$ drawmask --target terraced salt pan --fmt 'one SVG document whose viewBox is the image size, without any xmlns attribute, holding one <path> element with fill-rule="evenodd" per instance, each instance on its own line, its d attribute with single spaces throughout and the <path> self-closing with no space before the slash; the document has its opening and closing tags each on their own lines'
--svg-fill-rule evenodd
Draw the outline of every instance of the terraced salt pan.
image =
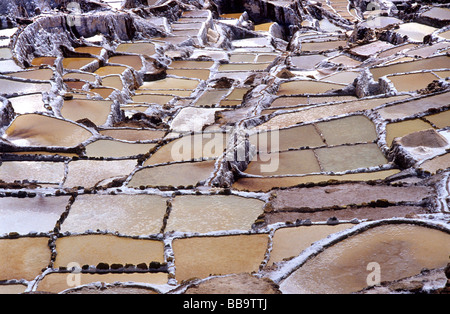
<svg viewBox="0 0 450 314">
<path fill-rule="evenodd" d="M 415 115 L 419 113 L 424 112 L 430 109 L 434 108 L 438 109 L 447 105 L 448 105 L 448 98 L 450 94 L 449 92 L 439 94 L 404 102 L 383 108 L 377 111 L 383 119 L 398 119 Z"/>
<path fill-rule="evenodd" d="M 92 143 L 91 143 L 86 146 L 86 156 L 91 157 L 96 157 L 119 158 L 128 157 L 132 156 L 143 155 L 147 153 L 157 145 L 155 144 L 126 143 L 125 142 L 109 140 L 98 140 Z"/>
<path fill-rule="evenodd" d="M 265 176 L 314 173 L 321 172 L 321 169 L 313 151 L 311 150 L 301 150 L 297 151 L 291 151 L 273 154 L 263 153 L 255 156 L 248 166 L 245 172 L 249 174 Z"/>
<path fill-rule="evenodd" d="M 207 69 L 168 69 L 167 72 L 168 75 L 172 75 L 181 77 L 196 78 L 194 79 L 207 80 L 210 76 L 210 71 Z"/>
<path fill-rule="evenodd" d="M 400 122 L 387 124 L 386 129 L 386 143 L 390 146 L 395 138 L 402 137 L 408 134 L 434 128 L 430 124 L 420 119 L 415 119 L 411 120 L 403 121 Z"/>
<path fill-rule="evenodd" d="M 122 90 L 124 87 L 121 76 L 117 75 L 111 75 L 103 78 L 102 79 L 102 86 L 113 88 L 120 90 Z"/>
<path fill-rule="evenodd" d="M 164 255 L 163 242 L 153 240 L 135 239 L 110 235 L 100 235 L 81 235 L 58 238 L 56 241 L 56 249 L 58 253 L 54 265 L 56 267 L 65 267 L 74 262 L 80 265 L 92 265 L 96 266 L 100 263 L 106 263 L 110 265 L 115 263 L 124 265 L 129 264 L 137 265 L 141 263 L 148 263 L 152 261 L 160 262 L 164 262 Z"/>
<path fill-rule="evenodd" d="M 138 94 L 132 97 L 133 102 L 137 103 L 141 102 L 142 103 L 152 103 L 160 105 L 163 105 L 168 103 L 175 97 L 166 95 L 148 94 Z"/>
<path fill-rule="evenodd" d="M 42 94 L 32 94 L 30 95 L 21 96 L 10 98 L 8 99 L 13 107 L 16 114 L 22 114 L 38 112 L 48 112 L 44 105 L 43 99 L 42 98 Z"/>
<path fill-rule="evenodd" d="M 199 81 L 191 79 L 171 78 L 166 78 L 161 80 L 150 82 L 144 82 L 140 89 L 141 90 L 147 90 L 145 89 L 154 90 L 169 90 L 173 89 L 192 90 L 196 89 L 199 83 Z"/>
<path fill-rule="evenodd" d="M 255 235 L 246 235 L 215 237 L 198 237 L 182 239 L 175 239 L 173 242 L 173 249 L 175 258 L 176 278 L 179 282 L 193 277 L 204 278 L 212 274 L 220 275 L 257 271 L 264 258 L 268 243 L 268 235 L 260 234 Z"/>
<path fill-rule="evenodd" d="M 135 53 L 133 54 L 145 55 L 150 56 L 156 53 L 155 45 L 153 43 L 145 42 L 136 42 L 134 43 L 123 43 L 118 46 L 116 50 L 118 52 Z"/>
<path fill-rule="evenodd" d="M 57 58 L 55 57 L 37 57 L 33 59 L 31 63 L 34 66 L 40 66 L 45 65 L 54 66 L 54 64 Z"/>
<path fill-rule="evenodd" d="M 399 29 L 396 30 L 396 32 L 403 36 L 408 36 L 412 41 L 419 42 L 423 42 L 424 37 L 431 34 L 437 30 L 437 28 L 422 24 L 413 22 L 409 23 L 404 23 L 399 25 Z"/>
<path fill-rule="evenodd" d="M 399 73 L 405 73 L 410 72 L 437 69 L 445 69 L 449 67 L 449 63 L 450 57 L 443 55 L 445 56 L 439 56 L 407 62 L 389 65 L 389 66 L 374 67 L 370 69 L 370 71 L 375 79 L 373 80 L 378 80 L 380 77 L 392 74 Z"/>
<path fill-rule="evenodd" d="M 352 227 L 352 224 L 340 224 L 335 226 L 319 225 L 304 227 L 278 229 L 273 236 L 273 244 L 269 262 L 268 261 L 268 266 L 270 266 L 277 262 L 280 262 L 284 259 L 299 255 L 304 250 L 311 246 L 311 244 L 325 238 L 330 235 L 347 229 Z M 295 243 L 295 245 L 291 244 Z"/>
<path fill-rule="evenodd" d="M 152 141 L 158 139 L 160 139 L 164 137 L 166 133 L 165 131 L 156 130 L 134 129 L 117 128 L 115 129 L 108 129 L 100 130 L 100 134 L 114 138 L 118 140 L 129 141 Z"/>
<path fill-rule="evenodd" d="M 228 142 L 228 136 L 224 133 L 201 133 L 203 134 L 188 135 L 184 136 L 179 139 L 176 139 L 158 149 L 143 165 L 144 166 L 153 165 L 178 161 L 189 161 L 194 159 L 209 158 L 217 158 L 222 155 Z"/>
<path fill-rule="evenodd" d="M 381 281 L 390 281 L 411 276 L 418 273 L 425 268 L 430 269 L 442 267 L 447 264 L 450 241 L 447 233 L 423 227 L 404 224 L 406 225 L 389 225 L 376 227 L 342 241 L 327 249 L 315 257 L 307 261 L 302 267 L 281 283 L 281 290 L 285 293 L 349 293 L 358 291 L 367 286 L 367 279 L 371 272 L 367 270 L 369 263 L 376 262 L 381 268 Z"/>
<path fill-rule="evenodd" d="M 98 126 L 103 125 L 107 122 L 108 117 L 111 111 L 112 102 L 108 101 L 85 100 L 77 99 L 64 101 L 61 113 L 64 118 L 74 121 L 77 121 L 86 118 Z"/>
<path fill-rule="evenodd" d="M 70 209 L 69 214 L 62 225 L 61 232 L 79 233 L 83 233 L 89 230 L 107 230 L 111 232 L 118 232 L 124 235 L 135 236 L 155 234 L 160 233 L 163 226 L 163 220 L 167 207 L 165 198 L 155 195 L 80 195 L 76 199 Z"/>
<path fill-rule="evenodd" d="M 191 107 L 187 107 L 180 110 L 180 111 L 172 121 L 170 125 L 172 130 L 178 132 L 192 132 L 190 131 L 198 132 L 202 131 L 204 126 L 215 122 L 215 114 L 222 109 L 197 108 Z M 196 119 L 192 119 L 193 116 Z"/>
<path fill-rule="evenodd" d="M 0 234 L 15 232 L 24 235 L 28 234 L 33 231 L 36 232 L 49 232 L 53 230 L 61 215 L 65 210 L 69 200 L 69 197 L 65 196 L 57 197 L 45 197 L 41 194 L 33 198 L 0 198 L 0 214 L 2 218 L 0 222 Z"/>
<path fill-rule="evenodd" d="M 142 61 L 140 56 L 133 56 L 129 55 L 131 56 L 114 56 L 110 58 L 109 57 L 108 63 L 113 64 L 121 64 L 129 66 L 133 68 L 137 71 L 141 70 L 143 66 Z"/>
<path fill-rule="evenodd" d="M 168 273 L 130 273 L 90 274 L 84 274 L 82 273 L 75 276 L 79 276 L 80 285 L 87 285 L 91 283 L 102 282 L 112 284 L 116 282 L 131 282 L 152 284 L 159 285 L 167 284 L 168 278 Z M 65 273 L 49 273 L 38 283 L 37 291 L 42 291 L 54 293 L 59 293 L 63 291 L 74 287 L 68 285 L 68 278 L 70 284 L 71 274 Z M 128 293 L 130 288 L 126 288 Z"/>
<path fill-rule="evenodd" d="M 316 149 L 315 152 L 320 163 L 322 170 L 326 172 L 337 172 L 361 168 L 367 168 L 387 164 L 387 160 L 381 152 L 376 144 L 360 144 L 352 146 L 337 146 L 330 148 L 324 148 Z"/>
<path fill-rule="evenodd" d="M 435 174 L 440 170 L 446 170 L 449 168 L 450 162 L 450 154 L 446 152 L 446 154 L 435 157 L 434 158 L 424 162 L 420 165 L 420 168 L 431 173 L 431 174 Z"/>
<path fill-rule="evenodd" d="M 78 125 L 71 122 L 42 115 L 34 114 L 18 115 L 7 129 L 3 138 L 18 146 L 41 146 L 46 147 L 50 146 L 67 147 L 73 147 L 88 139 L 92 136 L 92 133 L 86 129 Z M 58 130 L 58 132 L 54 132 L 54 130 Z"/>
<path fill-rule="evenodd" d="M 32 280 L 40 274 L 41 274 L 42 269 L 46 268 L 50 262 L 51 254 L 48 244 L 49 238 L 45 237 L 22 237 L 24 238 L 12 239 L 0 239 L 0 261 L 2 265 L 0 269 L 0 279 L 1 281 L 5 280 L 18 279 Z"/>
<path fill-rule="evenodd" d="M 298 149 L 302 147 L 317 147 L 325 145 L 324 141 L 316 129 L 313 125 L 307 125 L 305 126 L 296 127 L 274 131 L 262 132 L 254 135 L 250 135 L 249 139 L 251 144 L 256 146 L 257 150 L 261 152 L 270 152 L 285 151 L 291 148 Z"/>
<path fill-rule="evenodd" d="M 354 116 L 332 120 L 325 122 L 320 122 L 315 124 L 328 145 L 339 145 L 351 143 L 359 143 L 372 142 L 377 139 L 377 134 L 375 126 L 371 120 L 362 115 L 356 115 Z"/>
<path fill-rule="evenodd" d="M 152 186 L 184 186 L 195 185 L 199 182 L 208 179 L 214 170 L 215 166 L 215 161 L 202 161 L 204 162 L 178 163 L 168 165 L 149 168 L 144 168 L 136 172 L 128 184 L 129 187 Z"/>
<path fill-rule="evenodd" d="M 280 97 L 274 100 L 271 105 L 270 108 L 277 107 L 287 107 L 305 105 L 303 106 L 310 105 L 332 102 L 338 102 L 358 99 L 354 96 L 337 96 L 325 97 L 303 96 L 293 96 L 291 97 Z"/>
<path fill-rule="evenodd" d="M 250 230 L 252 225 L 263 211 L 264 202 L 256 199 L 246 198 L 231 195 L 227 196 L 220 195 L 204 196 L 184 195 L 186 196 L 177 196 L 172 202 L 172 207 L 167 224 L 166 231 L 172 231 L 205 233 L 224 230 Z"/>
<path fill-rule="evenodd" d="M 325 182 L 329 180 L 342 181 L 353 181 L 358 182 L 362 181 L 383 180 L 400 172 L 401 171 L 395 169 L 393 170 L 386 170 L 364 173 L 352 173 L 340 175 L 308 175 L 302 176 L 270 177 L 252 178 L 243 177 L 238 179 L 233 185 L 234 189 L 245 191 L 260 191 L 267 192 L 275 188 L 296 186 L 300 184 Z"/>
<path fill-rule="evenodd" d="M 404 92 L 413 91 L 426 88 L 430 83 L 439 79 L 437 76 L 432 73 L 411 73 L 413 74 L 396 75 L 388 76 L 388 78 L 394 85 L 398 92 Z"/>
<path fill-rule="evenodd" d="M 101 67 L 94 72 L 94 74 L 101 76 L 114 75 L 122 75 L 128 68 L 125 66 L 118 66 L 108 65 L 110 66 L 105 66 Z"/>
<path fill-rule="evenodd" d="M 372 109 L 384 104 L 408 98 L 408 96 L 394 96 L 396 97 L 365 99 L 338 104 L 319 106 L 291 113 L 280 114 L 273 117 L 273 118 L 257 127 L 262 129 L 267 128 L 271 128 L 273 129 L 287 127 L 304 122 L 308 122 L 331 117 Z"/>
<path fill-rule="evenodd" d="M 6 76 L 8 76 L 20 78 L 33 80 L 48 81 L 53 77 L 53 70 L 49 69 L 39 69 L 35 70 L 22 71 L 6 74 Z"/>
<path fill-rule="evenodd" d="M 68 73 L 63 76 L 63 79 L 70 79 L 81 80 L 90 82 L 94 83 L 96 80 L 96 76 L 90 73 L 86 73 L 72 72 L 73 73 Z"/>
<path fill-rule="evenodd" d="M 63 186 L 69 188 L 81 186 L 87 188 L 96 186 L 100 182 L 110 179 L 127 177 L 135 168 L 137 164 L 136 160 L 131 159 L 129 160 L 113 160 L 109 161 L 97 160 L 75 160 L 68 163 L 68 174 Z"/>
<path fill-rule="evenodd" d="M 438 128 L 444 128 L 450 126 L 450 110 L 448 110 L 437 114 L 431 115 L 426 116 L 425 119 L 432 123 Z"/>
<path fill-rule="evenodd" d="M 23 181 L 45 183 L 49 183 L 59 185 L 64 178 L 64 174 L 65 168 L 63 163 L 44 162 L 34 161 L 11 161 L 9 162 L 3 162 L 0 168 L 0 180 L 7 182 Z"/>
<path fill-rule="evenodd" d="M 287 82 L 281 84 L 277 94 L 278 96 L 285 95 L 311 94 L 318 94 L 341 89 L 345 87 L 345 85 L 336 84 L 309 80 L 297 80 L 295 81 Z"/>
<path fill-rule="evenodd" d="M 75 58 L 64 58 L 62 62 L 62 65 L 64 69 L 71 70 L 79 70 L 97 60 L 96 58 L 86 58 L 79 57 Z"/>
<path fill-rule="evenodd" d="M 51 89 L 51 83 L 35 82 L 23 81 L 4 78 L 0 78 L 0 94 L 4 95 L 21 94 L 31 94 L 41 92 L 49 92 Z"/>
</svg>

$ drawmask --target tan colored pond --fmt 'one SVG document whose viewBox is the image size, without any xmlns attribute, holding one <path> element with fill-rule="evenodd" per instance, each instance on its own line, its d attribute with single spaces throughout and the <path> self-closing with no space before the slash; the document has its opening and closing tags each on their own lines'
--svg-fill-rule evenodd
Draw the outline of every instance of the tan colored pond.
<svg viewBox="0 0 450 314">
<path fill-rule="evenodd" d="M 344 41 L 324 41 L 322 42 L 303 42 L 301 48 L 302 52 L 311 51 L 321 51 L 334 50 L 339 48 L 340 47 L 346 47 L 348 42 Z"/>
<path fill-rule="evenodd" d="M 295 67 L 299 69 L 312 69 L 319 63 L 325 59 L 326 59 L 326 56 L 318 54 L 316 55 L 309 55 L 295 56 L 291 57 L 291 64 Z"/>
<path fill-rule="evenodd" d="M 373 270 L 367 270 L 369 263 L 378 263 L 381 281 L 391 281 L 419 274 L 423 268 L 432 269 L 442 267 L 447 264 L 450 250 L 449 234 L 440 231 L 418 226 L 404 224 L 406 225 L 389 225 L 377 227 L 342 241 L 331 247 L 305 263 L 302 267 L 281 283 L 281 290 L 285 293 L 349 293 L 359 291 L 368 285 L 367 280 Z"/>
<path fill-rule="evenodd" d="M 0 269 L 0 280 L 23 279 L 31 281 L 41 274 L 42 269 L 46 268 L 50 262 L 51 253 L 48 244 L 49 238 L 45 237 L 23 237 L 25 238 L 11 239 L 0 239 L 0 261 L 2 265 Z"/>
<path fill-rule="evenodd" d="M 171 68 L 176 69 L 207 69 L 211 68 L 214 64 L 214 61 L 197 61 L 181 60 L 172 61 L 170 65 Z"/>
<path fill-rule="evenodd" d="M 303 96 L 292 96 L 290 97 L 280 97 L 274 100 L 271 105 L 271 108 L 278 107 L 285 107 L 307 105 L 311 105 L 332 102 L 338 102 L 358 99 L 354 96 L 337 96 L 325 97 Z"/>
<path fill-rule="evenodd" d="M 125 235 L 134 236 L 156 234 L 160 232 L 163 226 L 163 219 L 166 212 L 166 199 L 156 195 L 80 195 L 76 199 L 70 210 L 69 214 L 62 225 L 60 232 L 83 233 L 89 230 L 108 230 L 112 232 L 118 232 Z"/>
<path fill-rule="evenodd" d="M 450 94 L 449 92 L 433 95 L 426 97 L 400 103 L 400 104 L 389 106 L 378 110 L 378 112 L 383 119 L 399 119 L 405 117 L 411 116 L 420 113 L 425 112 L 430 109 L 439 109 L 447 105 L 448 105 L 448 98 Z"/>
<path fill-rule="evenodd" d="M 314 150 L 300 150 L 296 151 L 290 151 L 279 153 L 274 153 L 270 154 L 266 153 L 262 153 L 256 156 L 250 163 L 245 172 L 250 174 L 266 176 L 296 174 L 303 174 L 321 172 L 321 169 L 313 151 Z"/>
<path fill-rule="evenodd" d="M 42 99 L 42 94 L 32 94 L 28 95 L 10 98 L 8 99 L 11 103 L 13 107 L 16 114 L 21 114 L 39 112 L 47 112 L 47 109 L 44 107 L 44 103 Z"/>
<path fill-rule="evenodd" d="M 167 78 L 161 80 L 149 82 L 144 82 L 142 86 L 141 85 L 140 90 L 148 89 L 153 90 L 169 90 L 173 89 L 192 90 L 196 89 L 199 83 L 197 80 L 177 78 Z"/>
<path fill-rule="evenodd" d="M 79 57 L 81 58 L 64 58 L 62 62 L 63 68 L 68 69 L 75 70 L 79 70 L 89 64 L 98 60 L 95 58 L 85 58 Z"/>
<path fill-rule="evenodd" d="M 166 132 L 164 131 L 156 130 L 134 129 L 127 129 L 119 128 L 117 129 L 108 129 L 100 130 L 100 134 L 114 138 L 119 140 L 130 141 L 150 141 L 162 138 L 165 136 Z"/>
<path fill-rule="evenodd" d="M 203 134 L 188 135 L 170 142 L 159 149 L 143 164 L 144 166 L 177 161 L 189 161 L 194 159 L 207 158 L 216 158 L 222 155 L 227 145 L 227 135 L 223 133 L 201 133 Z"/>
<path fill-rule="evenodd" d="M 284 228 L 276 230 L 273 240 L 273 246 L 268 265 L 269 267 L 274 263 L 283 261 L 283 259 L 294 257 L 299 255 L 303 251 L 311 246 L 315 242 L 323 239 L 330 235 L 353 227 L 351 224 L 340 224 L 335 226 L 323 225 L 306 226 L 293 228 Z"/>
<path fill-rule="evenodd" d="M 257 271 L 264 258 L 268 243 L 268 235 L 241 235 L 239 236 L 211 237 L 200 237 L 174 240 L 173 247 L 175 257 L 176 275 L 176 279 L 180 281 L 195 277 L 204 278 L 212 274 L 221 275 Z"/>
<path fill-rule="evenodd" d="M 57 58 L 55 57 L 37 57 L 33 59 L 31 63 L 34 66 L 40 66 L 45 65 L 54 66 L 54 64 Z"/>
<path fill-rule="evenodd" d="M 438 156 L 421 164 L 420 168 L 433 174 L 436 174 L 438 170 L 445 170 L 449 168 L 450 162 L 450 154 L 446 152 L 446 154 Z"/>
<path fill-rule="evenodd" d="M 113 74 L 120 75 L 124 73 L 128 68 L 124 66 L 104 66 L 102 67 L 101 67 L 97 70 L 94 73 L 100 76 L 115 75 Z"/>
<path fill-rule="evenodd" d="M 72 72 L 74 73 L 68 73 L 63 76 L 63 79 L 71 79 L 87 81 L 92 83 L 96 81 L 96 76 L 90 73 L 78 73 Z"/>
<path fill-rule="evenodd" d="M 85 46 L 83 47 L 78 47 L 74 48 L 75 51 L 81 53 L 88 53 L 90 54 L 99 56 L 100 55 L 102 50 L 103 50 L 103 47 L 89 46 Z"/>
<path fill-rule="evenodd" d="M 111 75 L 103 78 L 102 79 L 102 85 L 106 87 L 114 88 L 120 90 L 122 90 L 124 86 L 123 85 L 122 79 L 120 75 Z"/>
<path fill-rule="evenodd" d="M 152 186 L 175 186 L 173 187 L 195 185 L 200 181 L 208 179 L 214 170 L 215 166 L 215 161 L 204 161 L 202 162 L 179 163 L 168 165 L 149 168 L 143 168 L 135 173 L 128 185 L 129 187 Z"/>
<path fill-rule="evenodd" d="M 51 90 L 51 84 L 49 83 L 36 82 L 36 83 L 17 81 L 10 79 L 0 79 L 0 94 L 6 95 L 19 94 L 29 94 L 41 92 L 47 92 Z"/>
<path fill-rule="evenodd" d="M 210 71 L 207 69 L 168 69 L 167 72 L 168 75 L 172 75 L 182 77 L 195 78 L 203 80 L 207 80 L 210 76 Z"/>
<path fill-rule="evenodd" d="M 85 285 L 97 282 L 102 282 L 112 284 L 116 282 L 132 282 L 162 285 L 167 284 L 168 278 L 168 273 L 120 273 L 98 274 L 90 274 L 82 273 L 77 275 L 80 281 L 80 285 Z M 77 281 L 71 282 L 76 274 L 58 273 L 52 273 L 45 276 L 43 280 L 39 282 L 37 291 L 41 291 L 55 293 L 59 293 L 70 288 L 74 288 L 72 285 Z M 130 292 L 130 288 L 126 288 L 126 293 Z M 151 289 L 147 292 L 151 295 Z M 99 291 L 95 291 L 95 295 L 99 293 Z M 69 281 L 71 285 L 68 285 Z"/>
<path fill-rule="evenodd" d="M 229 92 L 229 90 L 227 89 L 209 89 L 211 90 L 206 90 L 199 98 L 195 103 L 196 106 L 210 106 L 218 104 Z"/>
<path fill-rule="evenodd" d="M 143 66 L 141 57 L 139 56 L 128 55 L 124 56 L 114 56 L 110 58 L 109 57 L 108 63 L 115 64 L 121 64 L 129 66 L 133 68 L 137 71 L 141 70 Z"/>
<path fill-rule="evenodd" d="M 81 186 L 87 188 L 96 186 L 100 182 L 109 180 L 113 178 L 123 178 L 128 176 L 135 168 L 137 164 L 136 160 L 131 159 L 129 160 L 116 160 L 109 161 L 99 160 L 79 160 L 69 162 L 68 174 L 63 186 L 69 188 Z M 89 176 L 85 175 L 89 172 Z"/>
<path fill-rule="evenodd" d="M 450 126 L 450 110 L 448 110 L 437 114 L 425 116 L 427 117 L 424 118 L 434 124 L 437 128 L 444 128 Z"/>
<path fill-rule="evenodd" d="M 2 181 L 7 182 L 24 181 L 54 184 L 55 185 L 59 185 L 64 178 L 65 167 L 63 163 L 35 161 L 12 161 L 8 162 L 3 162 L 0 168 L 0 177 Z"/>
<path fill-rule="evenodd" d="M 111 140 L 98 140 L 92 143 L 91 143 L 86 146 L 86 156 L 91 157 L 107 157 L 118 158 L 142 155 L 147 153 L 157 145 L 155 144 L 151 144 L 129 143 L 119 141 Z"/>
<path fill-rule="evenodd" d="M 7 129 L 4 137 L 11 142 L 18 146 L 50 146 L 73 147 L 90 138 L 93 135 L 88 130 L 68 121 L 42 115 L 34 114 L 25 114 L 17 117 Z M 54 131 L 58 129 L 58 133 Z"/>
<path fill-rule="evenodd" d="M 79 235 L 60 238 L 56 239 L 56 249 L 58 253 L 54 263 L 55 267 L 66 267 L 71 263 L 77 263 L 80 265 L 92 265 L 96 266 L 100 263 L 106 263 L 110 265 L 115 263 L 120 264 L 131 264 L 136 265 L 142 263 L 148 264 L 152 261 L 160 262 L 164 262 L 163 242 L 152 240 L 135 239 L 110 235 Z"/>
<path fill-rule="evenodd" d="M 346 86 L 331 83 L 323 82 L 308 80 L 299 80 L 295 81 L 287 82 L 281 84 L 277 94 L 278 96 L 285 95 L 308 94 L 315 94 L 324 93 L 328 91 L 336 90 L 341 89 Z"/>
<path fill-rule="evenodd" d="M 0 214 L 2 218 L 0 222 L 0 233 L 18 232 L 20 234 L 27 234 L 32 231 L 41 232 L 49 232 L 53 230 L 62 213 L 64 212 L 69 200 L 69 196 L 53 197 L 45 197 L 41 195 L 33 198 L 18 199 L 20 198 L 3 198 L 0 204 Z M 0 166 L 0 168 L 0 174 L 2 171 Z M 1 176 L 3 180 L 3 174 Z"/>
<path fill-rule="evenodd" d="M 91 100 L 73 99 L 73 100 L 65 100 L 61 112 L 62 116 L 68 119 L 73 121 L 77 121 L 81 119 L 87 118 L 95 124 L 99 126 L 105 124 L 110 113 L 112 103 L 109 101 L 101 101 Z"/>
<path fill-rule="evenodd" d="M 437 76 L 432 73 L 426 72 L 424 73 L 415 73 L 400 75 L 396 75 L 388 76 L 388 78 L 394 85 L 398 92 L 402 92 L 413 91 L 426 88 L 432 82 L 439 79 Z"/>
<path fill-rule="evenodd" d="M 361 168 L 375 167 L 381 165 L 387 164 L 388 162 L 376 144 L 357 144 L 359 145 L 347 146 L 337 146 L 329 148 L 321 148 L 314 150 L 319 160 L 322 170 L 328 172 L 337 172 Z"/>
<path fill-rule="evenodd" d="M 412 120 L 402 121 L 400 122 L 387 124 L 386 129 L 386 143 L 390 146 L 393 140 L 398 137 L 402 137 L 408 134 L 424 130 L 434 128 L 430 124 L 420 119 L 414 119 Z"/>
<path fill-rule="evenodd" d="M 274 117 L 267 122 L 262 124 L 259 128 L 282 128 L 291 126 L 301 122 L 307 122 L 355 112 L 359 112 L 365 110 L 372 109 L 386 103 L 388 103 L 408 98 L 408 96 L 395 96 L 397 97 L 380 98 L 360 100 L 331 105 L 321 106 L 291 113 L 281 114 Z"/>
<path fill-rule="evenodd" d="M 265 71 L 271 63 L 230 63 L 228 64 L 221 64 L 219 67 L 218 71 L 228 72 L 239 71 Z"/>
<path fill-rule="evenodd" d="M 361 181 L 382 180 L 400 172 L 399 170 L 382 170 L 384 171 L 379 171 L 367 173 L 360 173 L 340 175 L 310 175 L 294 177 L 278 177 L 272 178 L 268 177 L 264 178 L 239 178 L 233 185 L 234 189 L 246 191 L 260 191 L 267 192 L 273 189 L 281 187 L 289 187 L 296 186 L 300 184 L 305 184 L 310 182 L 315 183 L 324 182 L 329 180 L 344 181 L 353 181 L 357 182 Z"/>
<path fill-rule="evenodd" d="M 148 103 L 153 103 L 161 105 L 163 105 L 168 103 L 175 97 L 171 96 L 164 95 L 150 94 L 136 94 L 138 95 L 132 97 L 133 101 L 133 102 Z"/>
<path fill-rule="evenodd" d="M 296 127 L 275 131 L 263 132 L 249 136 L 250 144 L 257 146 L 255 147 L 261 152 L 270 152 L 285 151 L 291 149 L 298 149 L 302 147 L 313 147 L 324 146 L 325 144 L 322 138 L 313 125 L 307 125 Z"/>
<path fill-rule="evenodd" d="M 448 68 L 450 57 L 444 55 L 444 56 L 431 57 L 426 59 L 422 59 L 409 62 L 393 64 L 388 66 L 372 68 L 370 70 L 373 76 L 376 81 L 381 77 L 391 74 L 418 71 L 435 69 Z"/>
<path fill-rule="evenodd" d="M 186 195 L 184 196 L 177 196 L 172 203 L 172 207 L 166 229 L 166 231 L 194 232 L 203 233 L 224 230 L 250 230 L 252 225 L 263 212 L 263 208 L 264 202 L 259 200 L 230 195 L 230 196 L 217 195 L 203 196 Z"/>
<path fill-rule="evenodd" d="M 141 42 L 138 42 L 134 43 L 123 43 L 118 46 L 116 50 L 117 52 L 121 52 L 132 53 L 150 56 L 156 53 L 155 45 L 152 43 Z"/>
<path fill-rule="evenodd" d="M 38 70 L 33 70 L 16 72 L 8 74 L 6 75 L 8 76 L 21 78 L 35 80 L 47 81 L 51 79 L 53 76 L 53 70 L 49 69 L 36 69 Z"/>
<path fill-rule="evenodd" d="M 339 145 L 351 143 L 357 143 L 372 142 L 377 139 L 377 134 L 375 126 L 371 120 L 364 116 L 360 115 L 356 115 L 340 119 L 337 119 L 325 122 L 316 123 L 317 127 L 324 137 L 327 144 L 330 145 Z"/>
</svg>

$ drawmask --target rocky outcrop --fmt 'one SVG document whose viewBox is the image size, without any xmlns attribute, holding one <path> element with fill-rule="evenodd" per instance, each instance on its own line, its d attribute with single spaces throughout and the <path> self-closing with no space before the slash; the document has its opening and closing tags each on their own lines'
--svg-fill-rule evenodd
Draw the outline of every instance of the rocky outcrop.
<svg viewBox="0 0 450 314">
<path fill-rule="evenodd" d="M 39 56 L 61 56 L 59 48 L 62 44 L 69 47 L 81 44 L 80 37 L 88 38 L 100 34 L 110 41 L 118 40 L 125 41 L 138 40 L 150 37 L 165 36 L 165 32 L 160 28 L 148 21 L 135 15 L 128 13 L 109 13 L 107 14 L 99 13 L 88 15 L 81 15 L 78 19 L 71 23 L 68 15 L 60 14 L 53 16 L 46 16 L 39 18 L 33 23 L 17 34 L 13 41 L 14 50 L 17 60 L 24 65 L 29 65 L 34 57 Z"/>
<path fill-rule="evenodd" d="M 11 104 L 6 98 L 0 97 L 0 128 L 2 128 L 9 125 L 12 121 L 13 120 L 15 115 L 14 110 Z"/>
</svg>

